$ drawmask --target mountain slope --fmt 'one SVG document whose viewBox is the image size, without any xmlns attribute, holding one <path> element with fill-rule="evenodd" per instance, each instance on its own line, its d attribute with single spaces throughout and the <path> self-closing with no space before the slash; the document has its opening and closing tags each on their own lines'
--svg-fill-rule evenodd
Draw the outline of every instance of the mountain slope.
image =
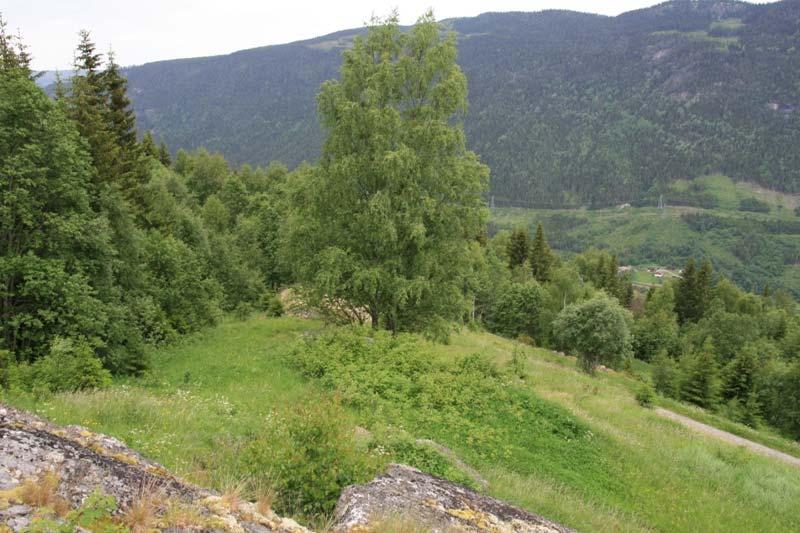
<svg viewBox="0 0 800 533">
<path fill-rule="evenodd" d="M 674 179 L 691 178 L 715 171 L 782 191 L 800 191 L 800 77 L 800 1 L 790 0 L 762 6 L 730 1 L 679 0 L 613 17 L 558 11 L 534 13 L 488 13 L 477 17 L 448 20 L 443 24 L 459 34 L 459 63 L 469 78 L 471 108 L 465 124 L 469 144 L 493 168 L 492 192 L 500 202 L 542 206 L 589 204 L 604 205 L 652 197 Z M 206 146 L 239 163 L 262 164 L 277 158 L 291 165 L 318 157 L 322 136 L 315 116 L 315 95 L 321 82 L 337 76 L 341 53 L 361 30 L 349 30 L 311 40 L 242 51 L 226 56 L 159 62 L 127 69 L 140 128 L 151 129 L 174 149 Z"/>
</svg>

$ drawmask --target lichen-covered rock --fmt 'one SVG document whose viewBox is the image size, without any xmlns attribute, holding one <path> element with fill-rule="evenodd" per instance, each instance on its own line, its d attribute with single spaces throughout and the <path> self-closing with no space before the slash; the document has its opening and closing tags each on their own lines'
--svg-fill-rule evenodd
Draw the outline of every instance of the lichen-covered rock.
<svg viewBox="0 0 800 533">
<path fill-rule="evenodd" d="M 155 501 L 156 513 L 170 504 L 191 507 L 193 516 L 198 516 L 198 523 L 190 526 L 176 527 L 155 520 L 154 529 L 180 531 L 198 530 L 305 532 L 309 531 L 291 520 L 279 517 L 270 511 L 261 514 L 252 503 L 238 502 L 235 511 L 225 507 L 223 498 L 211 491 L 194 486 L 175 477 L 160 465 L 146 459 L 117 440 L 107 436 L 96 434 L 77 426 L 58 427 L 30 414 L 0 404 L 0 531 L 7 527 L 16 532 L 26 527 L 39 509 L 28 500 L 40 500 L 40 507 L 53 507 L 53 501 L 42 502 L 46 497 L 63 504 L 63 514 L 82 505 L 89 495 L 97 491 L 115 498 L 120 514 L 146 496 Z M 50 496 L 43 485 L 45 478 L 53 485 Z"/>
<path fill-rule="evenodd" d="M 391 465 L 386 473 L 367 484 L 346 488 L 339 499 L 335 512 L 334 531 L 347 532 L 366 531 L 376 520 L 409 519 L 433 531 L 488 531 L 500 533 L 511 532 L 532 532 L 565 533 L 571 530 L 541 517 L 476 492 L 462 486 L 430 475 L 405 465 Z"/>
</svg>

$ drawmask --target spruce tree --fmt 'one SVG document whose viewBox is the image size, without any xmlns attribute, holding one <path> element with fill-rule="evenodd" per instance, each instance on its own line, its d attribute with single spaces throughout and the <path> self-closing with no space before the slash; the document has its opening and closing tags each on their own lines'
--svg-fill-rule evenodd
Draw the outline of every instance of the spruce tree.
<svg viewBox="0 0 800 533">
<path fill-rule="evenodd" d="M 675 311 L 681 324 L 695 320 L 695 314 L 697 307 L 697 297 L 698 275 L 694 258 L 690 258 L 687 262 L 683 270 L 681 279 L 677 287 L 675 298 Z"/>
<path fill-rule="evenodd" d="M 697 275 L 696 295 L 696 299 L 694 311 L 694 321 L 699 321 L 705 315 L 710 303 L 713 277 L 713 270 L 710 261 L 704 257 Z"/>
<path fill-rule="evenodd" d="M 549 280 L 551 271 L 555 262 L 553 254 L 545 238 L 541 223 L 538 223 L 529 259 L 532 273 L 535 279 L 540 282 L 545 282 Z"/>
<path fill-rule="evenodd" d="M 71 117 L 76 123 L 82 136 L 88 141 L 94 165 L 96 169 L 97 193 L 113 182 L 120 172 L 120 149 L 107 121 L 107 108 L 105 100 L 105 89 L 100 69 L 102 65 L 102 56 L 96 52 L 95 46 L 88 31 L 83 30 L 79 33 L 80 39 L 76 52 L 74 65 L 75 71 L 71 83 L 68 105 Z"/>
<path fill-rule="evenodd" d="M 163 165 L 167 167 L 171 166 L 171 157 L 168 149 L 166 143 L 162 141 L 159 146 L 158 151 L 158 158 Z"/>
<path fill-rule="evenodd" d="M 717 403 L 719 389 L 718 370 L 712 340 L 708 337 L 700 350 L 687 355 L 682 359 L 683 381 L 681 387 L 681 397 L 685 400 L 707 409 L 715 407 Z"/>
<path fill-rule="evenodd" d="M 146 131 L 142 138 L 141 145 L 142 152 L 147 155 L 157 160 L 159 156 L 158 149 L 155 144 L 151 131 Z"/>
<path fill-rule="evenodd" d="M 512 232 L 507 247 L 507 251 L 509 266 L 512 269 L 524 265 L 528 258 L 530 244 L 528 231 L 522 228 L 515 228 Z"/>
<path fill-rule="evenodd" d="M 121 147 L 125 156 L 132 157 L 137 145 L 135 116 L 131 106 L 131 102 L 127 95 L 127 80 L 121 74 L 112 52 L 108 52 L 106 67 L 102 74 L 102 79 L 107 98 L 107 113 L 110 128 L 115 135 L 117 144 Z"/>
</svg>

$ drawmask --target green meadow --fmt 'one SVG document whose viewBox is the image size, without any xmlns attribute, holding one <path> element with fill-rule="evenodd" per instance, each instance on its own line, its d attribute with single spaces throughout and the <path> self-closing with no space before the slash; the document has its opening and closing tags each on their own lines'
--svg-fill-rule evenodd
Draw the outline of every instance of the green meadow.
<svg viewBox="0 0 800 533">
<path fill-rule="evenodd" d="M 410 335 L 393 336 L 366 330 L 328 327 L 309 319 L 256 317 L 243 321 L 228 321 L 152 354 L 153 370 L 144 377 L 119 381 L 106 390 L 49 396 L 16 395 L 3 399 L 60 423 L 78 424 L 114 436 L 191 481 L 224 490 L 239 486 L 250 497 L 273 490 L 277 508 L 317 527 L 326 527 L 330 504 L 342 484 L 367 481 L 391 461 L 404 462 L 478 488 L 476 481 L 445 457 L 415 441 L 428 438 L 448 447 L 488 481 L 486 492 L 582 531 L 787 531 L 799 529 L 800 474 L 798 469 L 691 431 L 640 406 L 633 397 L 648 367 L 638 362 L 629 373 L 599 372 L 593 377 L 577 371 L 573 358 L 480 332 L 464 330 L 454 334 L 448 344 L 435 344 Z M 728 429 L 800 456 L 800 446 L 777 436 L 727 422 Z M 656 402 L 709 423 L 717 422 L 711 415 L 660 399 Z M 281 493 L 310 498 L 308 507 L 294 507 Z M 328 492 L 311 493 L 306 478 L 318 481 L 313 488 L 328 487 Z"/>
</svg>

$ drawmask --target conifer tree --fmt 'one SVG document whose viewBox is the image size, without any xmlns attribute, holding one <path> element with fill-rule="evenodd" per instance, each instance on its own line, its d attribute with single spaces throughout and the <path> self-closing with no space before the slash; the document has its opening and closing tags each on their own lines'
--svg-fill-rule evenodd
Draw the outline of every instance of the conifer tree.
<svg viewBox="0 0 800 533">
<path fill-rule="evenodd" d="M 156 146 L 151 132 L 147 130 L 143 136 L 141 143 L 141 146 L 143 153 L 153 158 L 157 159 L 159 155 L 158 150 Z"/>
<path fill-rule="evenodd" d="M 171 166 L 171 157 L 168 149 L 166 143 L 162 141 L 159 146 L 158 151 L 158 158 L 163 165 L 167 167 Z"/>
<path fill-rule="evenodd" d="M 71 90 L 68 100 L 68 107 L 71 116 L 76 123 L 82 136 L 88 141 L 94 165 L 97 171 L 96 176 L 98 191 L 114 181 L 119 172 L 120 160 L 120 149 L 108 125 L 104 86 L 101 72 L 102 56 L 96 52 L 95 46 L 88 31 L 82 30 L 79 34 L 80 38 L 74 62 L 75 73 L 71 81 Z"/>
<path fill-rule="evenodd" d="M 111 130 L 115 134 L 117 143 L 123 151 L 123 157 L 132 157 L 137 143 L 135 117 L 131 106 L 131 102 L 127 95 L 127 80 L 120 72 L 113 53 L 110 51 L 107 56 L 106 67 L 102 74 L 103 88 L 107 95 L 107 112 Z"/>
<path fill-rule="evenodd" d="M 0 71 L 9 71 L 14 70 L 18 71 L 24 76 L 32 80 L 38 77 L 38 75 L 33 75 L 31 69 L 31 58 L 28 49 L 19 33 L 15 36 L 11 35 L 7 32 L 7 24 L 0 12 Z"/>
<path fill-rule="evenodd" d="M 675 311 L 681 324 L 695 319 L 695 311 L 697 307 L 697 295 L 698 275 L 694 258 L 690 258 L 687 262 L 683 270 L 681 279 L 677 287 L 675 295 Z"/>
<path fill-rule="evenodd" d="M 697 275 L 696 296 L 696 300 L 694 312 L 694 321 L 698 321 L 705 315 L 710 303 L 711 298 L 711 294 L 713 271 L 710 261 L 705 257 L 701 263 L 701 267 Z"/>
<path fill-rule="evenodd" d="M 530 244 L 528 231 L 522 228 L 515 228 L 512 232 L 507 247 L 507 251 L 509 266 L 511 269 L 524 265 L 526 262 L 528 257 Z"/>
<path fill-rule="evenodd" d="M 551 271 L 555 262 L 553 254 L 545 238 L 541 223 L 538 223 L 529 259 L 533 276 L 538 282 L 545 282 L 549 280 Z"/>
<path fill-rule="evenodd" d="M 685 400 L 707 409 L 715 407 L 717 403 L 719 388 L 718 370 L 712 340 L 708 337 L 699 351 L 685 355 L 682 359 L 683 381 L 681 387 L 681 396 Z"/>
</svg>

